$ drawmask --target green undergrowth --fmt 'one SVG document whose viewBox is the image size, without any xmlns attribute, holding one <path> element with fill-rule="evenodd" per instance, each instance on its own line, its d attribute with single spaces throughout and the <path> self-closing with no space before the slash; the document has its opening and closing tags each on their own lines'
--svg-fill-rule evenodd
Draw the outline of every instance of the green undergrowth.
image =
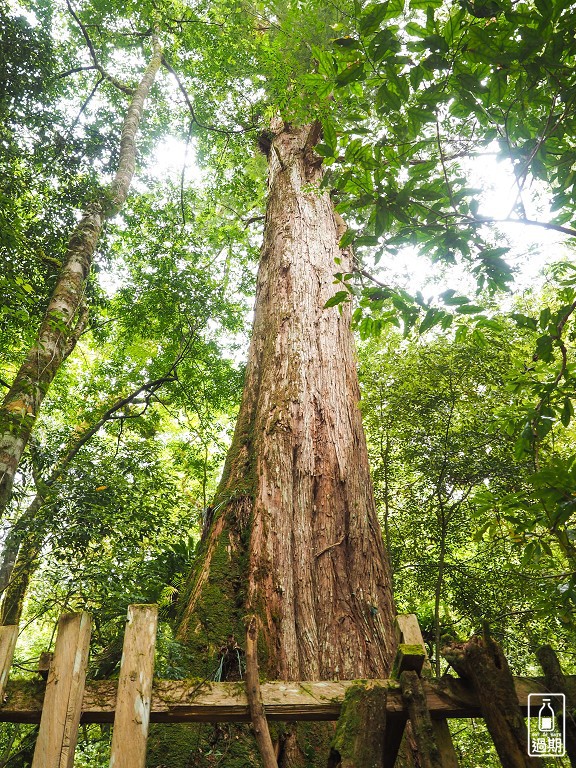
<svg viewBox="0 0 576 768">
<path fill-rule="evenodd" d="M 215 724 L 154 724 L 150 728 L 146 766 L 152 768 L 261 768 L 262 764 L 251 726 L 237 723 L 223 723 Z M 297 739 L 302 759 L 301 768 L 325 768 L 331 739 L 334 731 L 334 723 L 302 722 L 297 726 Z M 288 726 L 282 723 L 269 723 L 272 740 L 277 740 Z"/>
</svg>

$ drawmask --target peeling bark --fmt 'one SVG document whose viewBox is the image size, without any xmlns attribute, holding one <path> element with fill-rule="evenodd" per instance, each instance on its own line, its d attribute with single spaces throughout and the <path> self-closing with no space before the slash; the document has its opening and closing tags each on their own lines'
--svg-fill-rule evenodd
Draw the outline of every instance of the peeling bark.
<svg viewBox="0 0 576 768">
<path fill-rule="evenodd" d="M 120 210 L 126 199 L 135 169 L 136 149 L 135 140 L 146 100 L 161 63 L 161 47 L 155 38 L 153 55 L 128 108 L 122 129 L 119 165 L 114 179 L 108 188 L 104 189 L 99 199 L 87 206 L 81 220 L 70 237 L 64 262 L 36 339 L 15 377 L 0 409 L 0 515 L 4 511 L 9 501 L 16 472 L 44 398 L 60 366 L 73 349 L 87 319 L 83 296 L 97 243 L 105 221 Z"/>
<path fill-rule="evenodd" d="M 275 136 L 269 154 L 269 194 L 256 297 L 255 317 L 243 396 L 235 433 L 222 479 L 202 541 L 197 567 L 191 578 L 181 615 L 180 636 L 204 654 L 220 645 L 224 631 L 240 636 L 241 617 L 248 612 L 258 613 L 262 628 L 261 667 L 269 679 L 312 680 L 388 676 L 395 649 L 394 610 L 389 567 L 375 510 L 366 446 L 358 403 L 360 398 L 349 307 L 323 309 L 326 302 L 334 293 L 333 272 L 351 269 L 351 252 L 340 250 L 338 226 L 328 193 L 318 189 L 324 171 L 311 150 L 314 127 L 296 128 L 285 126 Z M 293 736 L 283 743 L 282 754 L 290 752 Z M 224 621 L 236 621 L 236 628 L 221 626 Z"/>
</svg>

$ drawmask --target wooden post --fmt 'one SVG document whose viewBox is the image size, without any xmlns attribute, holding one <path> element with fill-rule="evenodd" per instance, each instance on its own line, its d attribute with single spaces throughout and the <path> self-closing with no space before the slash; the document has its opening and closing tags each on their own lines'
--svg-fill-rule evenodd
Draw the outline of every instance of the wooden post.
<svg viewBox="0 0 576 768">
<path fill-rule="evenodd" d="M 400 682 L 403 696 L 408 708 L 411 732 L 417 747 L 419 763 L 422 768 L 443 768 L 440 752 L 435 739 L 434 731 L 424 692 L 419 677 L 415 671 L 405 671 L 400 673 Z"/>
<path fill-rule="evenodd" d="M 13 657 L 18 634 L 18 625 L 7 625 L 5 626 L 0 626 L 0 705 L 2 704 L 5 690 Z"/>
<path fill-rule="evenodd" d="M 354 684 L 347 690 L 342 707 L 328 761 L 328 768 L 385 768 L 385 747 L 387 696 L 387 687 L 375 684 Z"/>
<path fill-rule="evenodd" d="M 144 768 L 151 702 L 158 609 L 156 605 L 131 605 L 128 609 L 128 614 L 118 686 L 111 750 L 110 768 Z"/>
<path fill-rule="evenodd" d="M 431 665 L 427 655 L 426 648 L 416 614 L 397 615 L 397 625 L 402 644 L 419 645 L 423 648 L 426 655 L 422 670 L 422 677 L 432 678 L 433 674 Z M 444 768 L 458 768 L 458 761 L 447 720 L 443 718 L 432 720 L 435 739 L 440 751 Z"/>
<path fill-rule="evenodd" d="M 426 655 L 421 674 L 425 678 L 432 678 L 433 674 L 430 662 L 427 655 L 426 648 L 419 624 L 415 614 L 397 615 L 396 620 L 400 643 L 412 645 L 420 645 Z M 458 759 L 446 718 L 432 719 L 432 725 L 435 740 L 440 752 L 443 768 L 458 768 Z"/>
<path fill-rule="evenodd" d="M 513 679 L 505 656 L 500 648 L 489 636 L 487 631 L 485 637 L 473 636 L 467 643 L 451 645 L 443 650 L 443 654 L 458 674 L 471 683 L 479 702 L 483 716 L 501 762 L 503 768 L 539 768 L 542 764 L 541 759 L 528 756 L 528 742 L 526 725 L 518 701 Z"/>
<path fill-rule="evenodd" d="M 566 679 L 563 673 L 557 656 L 550 645 L 545 645 L 537 650 L 537 657 L 544 672 L 546 683 L 551 693 L 564 693 L 566 703 L 565 746 L 572 768 L 576 768 L 576 698 L 566 683 Z"/>
<path fill-rule="evenodd" d="M 63 614 L 59 621 L 54 654 L 49 670 L 38 736 L 31 768 L 72 768 L 80 720 L 89 650 L 91 623 L 89 614 L 85 613 Z"/>
<path fill-rule="evenodd" d="M 246 642 L 246 689 L 252 723 L 257 744 L 261 755 L 264 768 L 278 768 L 276 757 L 267 722 L 262 701 L 257 660 L 257 620 L 255 616 L 251 616 L 248 620 Z"/>
</svg>

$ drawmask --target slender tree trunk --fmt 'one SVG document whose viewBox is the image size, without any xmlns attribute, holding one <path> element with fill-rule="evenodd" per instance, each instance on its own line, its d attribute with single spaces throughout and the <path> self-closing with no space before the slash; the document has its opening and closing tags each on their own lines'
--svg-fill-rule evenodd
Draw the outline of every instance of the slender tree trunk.
<svg viewBox="0 0 576 768">
<path fill-rule="evenodd" d="M 9 531 L 0 554 L 0 625 L 13 624 L 18 623 L 29 583 L 34 571 L 48 531 L 47 521 L 39 516 L 43 506 L 48 502 L 53 494 L 53 487 L 67 471 L 77 454 L 106 423 L 117 416 L 118 412 L 138 403 L 147 402 L 150 396 L 167 383 L 175 380 L 175 369 L 179 361 L 177 360 L 166 375 L 154 380 L 149 380 L 127 396 L 120 398 L 102 414 L 95 424 L 84 430 L 57 460 L 47 478 L 36 477 L 37 493 L 25 510 Z"/>
<path fill-rule="evenodd" d="M 269 678 L 304 680 L 387 676 L 395 649 L 394 612 L 389 566 L 375 510 L 366 446 L 358 403 L 360 398 L 349 309 L 323 308 L 335 291 L 332 273 L 351 269 L 351 253 L 339 249 L 340 230 L 327 192 L 318 190 L 323 171 L 311 148 L 318 139 L 317 127 L 283 127 L 273 140 L 269 156 L 269 197 L 257 288 L 254 324 L 243 397 L 232 444 L 181 612 L 180 635 L 205 655 L 221 647 L 229 633 L 241 638 L 241 619 L 248 611 L 258 613 L 264 630 L 260 666 Z M 286 744 L 281 752 L 279 764 L 294 764 L 294 745 Z"/>
<path fill-rule="evenodd" d="M 440 680 L 441 674 L 441 636 L 440 609 L 443 587 L 445 565 L 446 549 L 446 520 L 444 511 L 442 507 L 441 516 L 441 534 L 438 571 L 435 588 L 434 620 L 435 624 L 435 661 L 434 665 L 436 677 Z"/>
<path fill-rule="evenodd" d="M 45 530 L 33 529 L 22 538 L 18 552 L 9 580 L 5 588 L 0 606 L 0 625 L 13 625 L 19 623 L 26 594 L 31 578 L 35 571 L 45 538 Z"/>
<path fill-rule="evenodd" d="M 84 304 L 84 293 L 98 239 L 105 221 L 119 211 L 125 202 L 135 169 L 136 148 L 135 141 L 145 102 L 161 63 L 161 47 L 155 38 L 152 58 L 134 94 L 126 114 L 121 137 L 119 165 L 114 180 L 98 199 L 87 207 L 81 220 L 70 237 L 66 257 L 35 341 L 16 375 L 0 409 L 0 515 L 9 501 L 16 472 L 44 398 L 61 364 L 73 349 L 87 319 Z"/>
</svg>

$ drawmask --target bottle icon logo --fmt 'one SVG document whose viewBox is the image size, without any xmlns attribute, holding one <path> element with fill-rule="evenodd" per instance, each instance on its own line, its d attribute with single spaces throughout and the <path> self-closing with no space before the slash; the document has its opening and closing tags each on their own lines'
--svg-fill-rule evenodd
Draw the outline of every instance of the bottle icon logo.
<svg viewBox="0 0 576 768">
<path fill-rule="evenodd" d="M 528 755 L 535 757 L 561 757 L 565 755 L 565 696 L 559 693 L 528 694 Z"/>
<path fill-rule="evenodd" d="M 554 718 L 554 712 L 551 706 L 549 698 L 545 698 L 538 714 L 538 730 L 542 732 L 551 732 L 555 730 Z"/>
</svg>

